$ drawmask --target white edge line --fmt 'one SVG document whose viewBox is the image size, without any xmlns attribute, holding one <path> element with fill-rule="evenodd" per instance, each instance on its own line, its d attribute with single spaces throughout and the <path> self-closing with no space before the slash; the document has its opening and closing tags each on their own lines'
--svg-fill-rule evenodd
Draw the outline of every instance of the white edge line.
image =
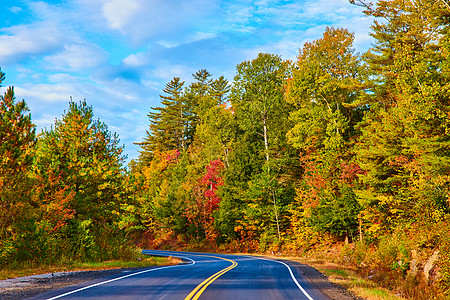
<svg viewBox="0 0 450 300">
<path fill-rule="evenodd" d="M 97 286 L 101 285 L 115 281 L 129 277 L 149 272 L 159 270 L 176 267 L 187 266 L 187 265 L 172 265 L 174 266 L 170 266 L 158 267 L 142 271 L 130 274 L 116 278 L 101 282 L 91 285 L 75 290 L 47 299 L 47 300 L 51 300 L 61 298 L 74 293 Z M 191 261 L 193 263 L 188 265 L 195 265 L 195 261 L 189 258 L 181 256 L 175 256 L 177 257 L 186 259 Z M 172 255 L 170 256 L 174 256 L 176 255 Z"/>
<path fill-rule="evenodd" d="M 249 257 L 264 260 L 268 261 L 275 262 L 282 264 L 287 267 L 290 273 L 291 277 L 298 287 L 309 300 L 314 300 L 300 284 L 295 277 L 291 269 L 286 263 L 276 260 L 268 259 L 259 257 L 251 256 L 246 256 Z"/>
</svg>

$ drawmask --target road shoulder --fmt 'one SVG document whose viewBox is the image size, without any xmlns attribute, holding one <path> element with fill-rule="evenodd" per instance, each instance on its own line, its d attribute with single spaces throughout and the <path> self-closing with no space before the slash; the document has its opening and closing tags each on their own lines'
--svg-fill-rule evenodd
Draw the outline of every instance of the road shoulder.
<svg viewBox="0 0 450 300">
<path fill-rule="evenodd" d="M 137 268 L 126 268 L 89 271 L 73 271 L 53 273 L 14 278 L 12 279 L 0 280 L 0 299 L 5 300 L 20 300 L 30 298 L 49 291 L 101 278 L 119 274 L 137 271 L 148 268 L 139 267 Z"/>
<path fill-rule="evenodd" d="M 344 287 L 334 283 L 328 280 L 328 278 L 319 271 L 312 267 L 298 262 L 292 261 L 288 261 L 290 266 L 295 267 L 298 272 L 312 284 L 320 290 L 326 295 L 332 299 L 345 300 L 365 300 L 355 295 L 350 291 Z"/>
</svg>

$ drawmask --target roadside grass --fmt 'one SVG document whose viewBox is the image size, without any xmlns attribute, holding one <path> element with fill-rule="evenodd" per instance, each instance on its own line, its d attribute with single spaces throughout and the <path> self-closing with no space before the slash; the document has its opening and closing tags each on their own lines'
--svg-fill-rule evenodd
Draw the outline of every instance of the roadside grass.
<svg viewBox="0 0 450 300">
<path fill-rule="evenodd" d="M 332 282 L 345 287 L 355 295 L 368 300 L 404 300 L 406 299 L 385 288 L 381 287 L 374 282 L 364 278 L 357 274 L 356 270 L 339 264 L 320 260 L 292 257 L 283 257 L 283 258 L 306 264 L 318 270 L 328 278 Z"/>
<path fill-rule="evenodd" d="M 174 265 L 180 263 L 180 259 L 172 257 L 156 257 L 141 254 L 134 260 L 114 260 L 99 262 L 80 262 L 68 260 L 62 260 L 56 264 L 46 265 L 38 264 L 31 262 L 16 263 L 12 265 L 4 267 L 0 270 L 0 280 L 26 276 L 50 273 L 73 271 L 80 271 L 103 270 L 125 268 L 134 268 L 154 266 Z"/>
</svg>

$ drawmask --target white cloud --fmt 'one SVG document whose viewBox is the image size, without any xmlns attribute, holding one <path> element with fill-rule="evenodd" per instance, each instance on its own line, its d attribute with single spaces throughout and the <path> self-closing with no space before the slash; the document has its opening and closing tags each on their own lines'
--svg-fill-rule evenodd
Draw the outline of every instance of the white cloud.
<svg viewBox="0 0 450 300">
<path fill-rule="evenodd" d="M 6 34 L 0 35 L 0 60 L 3 63 L 11 63 L 16 62 L 21 59 L 28 56 L 38 55 L 54 51 L 63 45 L 64 35 L 55 24 L 44 22 L 38 22 L 31 25 L 19 25 L 1 29 Z"/>
<path fill-rule="evenodd" d="M 149 58 L 147 54 L 143 52 L 139 52 L 137 53 L 128 55 L 128 56 L 124 58 L 122 62 L 126 65 L 128 66 L 135 67 L 141 67 L 146 65 L 150 63 Z"/>
<path fill-rule="evenodd" d="M 103 4 L 102 9 L 103 16 L 108 20 L 109 26 L 113 29 L 123 30 L 125 26 L 129 25 L 135 18 L 141 7 L 140 3 L 136 0 L 110 0 Z"/>
<path fill-rule="evenodd" d="M 32 120 L 33 124 L 35 124 L 38 130 L 37 129 L 37 133 L 41 132 L 41 130 L 45 128 L 50 129 L 50 128 L 54 123 L 56 118 L 59 118 L 60 120 L 60 115 L 46 114 L 42 114 L 39 119 L 34 119 L 32 114 Z"/>
<path fill-rule="evenodd" d="M 207 0 L 193 0 L 189 1 L 179 0 L 104 0 L 101 10 L 102 17 L 106 19 L 108 27 L 119 31 L 128 38 L 136 45 L 141 45 L 153 39 L 160 39 L 169 36 L 173 38 L 178 37 L 183 38 L 190 30 L 194 29 L 211 20 L 214 20 L 214 12 L 218 11 L 218 6 L 215 1 Z"/>
<path fill-rule="evenodd" d="M 171 80 L 175 77 L 179 77 L 183 80 L 190 80 L 192 76 L 192 74 L 196 72 L 198 70 L 185 65 L 179 64 L 161 64 L 161 65 L 151 72 L 151 76 L 154 78 L 167 82 Z"/>
<path fill-rule="evenodd" d="M 97 46 L 92 45 L 72 44 L 64 45 L 64 49 L 56 54 L 45 57 L 45 61 L 49 63 L 52 69 L 63 70 L 70 70 L 74 71 L 85 70 L 106 63 L 107 59 L 106 53 L 102 49 Z"/>
<path fill-rule="evenodd" d="M 62 83 L 73 84 L 78 82 L 83 79 L 82 78 L 75 76 L 69 73 L 52 73 L 47 76 L 49 82 L 53 84 L 58 83 Z"/>
<path fill-rule="evenodd" d="M 15 14 L 19 13 L 23 11 L 21 7 L 9 7 L 8 10 L 9 10 L 13 13 Z"/>
<path fill-rule="evenodd" d="M 18 97 L 26 99 L 27 102 L 32 102 L 37 101 L 46 103 L 46 105 L 57 103 L 64 103 L 68 102 L 69 97 L 72 96 L 76 97 L 80 95 L 79 91 L 75 85 L 62 83 L 63 84 L 29 84 L 21 86 L 16 86 L 15 89 L 16 94 Z"/>
<path fill-rule="evenodd" d="M 159 44 L 167 48 L 174 48 L 179 46 L 183 44 L 188 44 L 208 39 L 210 39 L 214 38 L 218 36 L 218 34 L 214 33 L 196 31 L 186 35 L 185 37 L 180 39 L 180 38 L 173 40 L 167 39 L 158 41 L 158 45 Z"/>
</svg>

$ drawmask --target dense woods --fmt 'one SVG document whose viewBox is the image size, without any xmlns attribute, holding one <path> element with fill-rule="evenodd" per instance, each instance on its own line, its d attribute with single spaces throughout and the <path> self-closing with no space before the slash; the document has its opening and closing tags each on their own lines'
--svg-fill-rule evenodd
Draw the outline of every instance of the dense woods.
<svg viewBox="0 0 450 300">
<path fill-rule="evenodd" d="M 106 124 L 94 119 L 94 110 L 85 102 L 70 102 L 68 109 L 52 127 L 37 134 L 25 101 L 15 101 L 13 88 L 8 88 L 0 102 L 0 264 L 4 266 L 23 262 L 46 263 L 62 259 L 101 260 L 132 256 L 135 247 L 221 251 L 276 252 L 303 254 L 333 247 L 339 250 L 337 257 L 388 286 L 399 286 L 406 297 L 417 298 L 448 294 L 450 287 L 450 97 L 450 7 L 448 1 L 425 1 L 381 0 L 374 4 L 364 0 L 352 0 L 375 19 L 372 29 L 374 44 L 365 54 L 358 54 L 353 48 L 354 35 L 344 28 L 326 28 L 322 37 L 301 47 L 296 61 L 285 61 L 278 55 L 262 53 L 252 60 L 240 63 L 231 82 L 221 76 L 217 78 L 203 68 L 188 78 L 174 77 L 162 90 L 160 106 L 149 108 L 149 129 L 142 139 L 140 156 L 126 167 L 118 136 L 109 131 Z M 440 258 L 431 270 L 425 271 L 423 265 L 433 254 Z"/>
</svg>

